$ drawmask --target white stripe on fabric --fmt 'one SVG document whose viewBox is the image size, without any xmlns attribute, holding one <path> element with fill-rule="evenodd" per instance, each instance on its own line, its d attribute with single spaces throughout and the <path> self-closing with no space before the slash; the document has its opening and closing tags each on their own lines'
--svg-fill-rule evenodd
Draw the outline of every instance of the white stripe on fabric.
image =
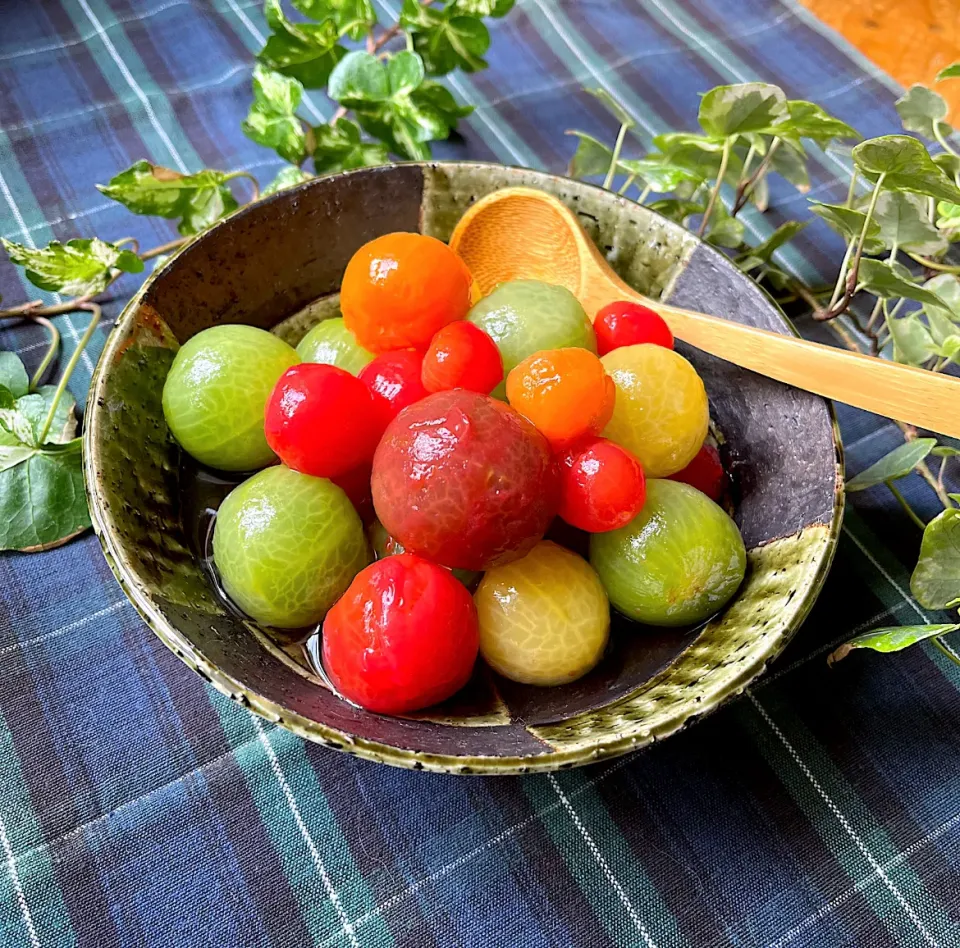
<svg viewBox="0 0 960 948">
<path fill-rule="evenodd" d="M 584 840 L 591 854 L 626 910 L 628 915 L 648 948 L 657 948 L 655 943 L 636 912 L 626 893 L 613 873 L 604 857 L 565 793 L 561 788 L 554 774 L 549 772 L 548 780 L 556 793 L 574 825 Z"/>
<path fill-rule="evenodd" d="M 169 153 L 181 171 L 187 173 L 187 167 L 166 131 L 160 122 L 149 100 L 141 88 L 118 52 L 86 0 L 77 0 L 82 9 L 100 37 L 110 56 L 120 70 L 125 80 L 141 103 L 145 110 L 148 118 Z"/>
<path fill-rule="evenodd" d="M 824 905 L 788 931 L 768 948 L 784 948 L 799 935 L 829 915 L 837 908 L 881 878 L 878 873 L 873 872 L 840 895 Z M 960 814 L 956 814 L 935 830 L 919 839 L 883 865 L 883 871 L 889 871 L 905 861 L 925 846 L 939 838 L 960 823 Z"/>
<path fill-rule="evenodd" d="M 745 692 L 760 715 L 776 736 L 811 785 L 871 867 L 900 905 L 925 941 L 932 948 L 938 948 L 938 944 L 931 935 L 913 909 L 879 863 L 866 846 L 862 839 L 812 772 L 780 728 L 748 687 Z"/>
<path fill-rule="evenodd" d="M 0 844 L 3 850 L 5 863 L 13 886 L 16 899 L 32 948 L 40 948 L 40 943 L 29 906 L 26 900 L 12 850 L 3 821 L 0 818 Z"/>
<path fill-rule="evenodd" d="M 353 948 L 360 948 L 353 926 L 350 922 L 328 873 L 314 841 L 303 820 L 298 806 L 280 765 L 279 760 L 259 717 L 254 712 L 248 711 L 257 729 L 260 741 L 266 751 L 270 765 L 285 797 L 301 836 L 306 844 L 313 862 L 320 875 L 325 890 L 336 912 L 341 924 L 341 928 Z"/>
</svg>

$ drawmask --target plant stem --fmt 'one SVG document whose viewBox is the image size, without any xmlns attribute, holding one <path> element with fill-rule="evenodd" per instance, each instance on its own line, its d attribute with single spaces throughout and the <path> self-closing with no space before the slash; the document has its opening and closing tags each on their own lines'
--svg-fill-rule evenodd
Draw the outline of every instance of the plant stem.
<svg viewBox="0 0 960 948">
<path fill-rule="evenodd" d="M 901 505 L 911 519 L 921 530 L 925 530 L 926 526 L 924 522 L 916 513 L 903 496 L 899 490 L 891 480 L 887 480 L 885 484 Z"/>
<path fill-rule="evenodd" d="M 253 196 L 252 194 L 251 203 L 259 200 L 260 193 L 259 182 L 251 173 L 244 170 L 238 170 L 225 176 L 223 180 L 227 181 L 239 178 L 247 178 L 252 184 Z"/>
<path fill-rule="evenodd" d="M 619 158 L 627 130 L 627 124 L 621 124 L 617 136 L 612 154 L 611 161 L 604 180 L 603 187 L 609 189 L 615 176 Z"/>
<path fill-rule="evenodd" d="M 873 190 L 860 234 L 855 253 L 851 262 L 843 294 L 839 300 L 828 309 L 821 319 L 831 319 L 845 311 L 856 292 L 857 286 L 857 278 L 860 260 L 862 256 L 869 228 L 886 173 L 881 173 L 878 178 Z"/>
<path fill-rule="evenodd" d="M 120 247 L 128 243 L 133 245 L 133 252 L 137 255 L 139 252 L 139 241 L 133 237 L 126 237 L 114 242 L 114 246 Z"/>
<path fill-rule="evenodd" d="M 941 462 L 937 478 L 937 485 L 938 491 L 943 491 L 945 494 L 945 486 L 944 484 L 945 472 L 949 459 L 948 457 L 941 458 Z"/>
<path fill-rule="evenodd" d="M 940 641 L 941 637 L 937 636 L 930 639 L 931 642 L 948 658 L 955 664 L 960 665 L 960 659 L 953 650 Z"/>
<path fill-rule="evenodd" d="M 47 369 L 56 356 L 60 345 L 60 334 L 54 323 L 42 316 L 33 316 L 34 321 L 42 325 L 47 331 L 50 337 L 47 349 L 44 356 L 30 381 L 30 392 L 38 388 Z"/>
<path fill-rule="evenodd" d="M 851 238 L 848 242 L 841 265 L 839 273 L 828 308 L 829 311 L 834 307 L 841 296 L 847 268 L 854 249 L 855 238 Z"/>
<path fill-rule="evenodd" d="M 960 274 L 960 266 L 948 265 L 931 260 L 920 255 L 905 251 L 908 257 L 925 267 L 939 272 Z"/>
<path fill-rule="evenodd" d="M 634 174 L 630 174 L 627 178 L 623 185 L 618 189 L 617 194 L 620 195 L 624 195 L 629 189 L 635 181 L 637 176 Z"/>
<path fill-rule="evenodd" d="M 643 204 L 646 199 L 649 195 L 652 189 L 652 185 L 647 184 L 644 188 L 637 199 L 638 203 Z"/>
<path fill-rule="evenodd" d="M 869 332 L 872 331 L 877 318 L 882 311 L 883 299 L 878 297 L 877 301 L 870 315 L 865 329 Z"/>
<path fill-rule="evenodd" d="M 151 259 L 178 248 L 182 246 L 189 241 L 192 237 L 182 237 L 153 248 L 140 254 L 141 261 Z"/>
<path fill-rule="evenodd" d="M 90 311 L 92 315 L 86 330 L 79 341 L 66 366 L 55 391 L 49 410 L 38 439 L 38 444 L 43 445 L 51 427 L 57 407 L 83 351 L 88 344 L 96 329 L 102 314 L 102 309 L 98 304 L 91 302 L 86 302 L 74 308 Z"/>
<path fill-rule="evenodd" d="M 716 184 L 711 191 L 710 197 L 697 232 L 697 237 L 703 237 L 717 201 L 719 197 L 719 193 L 723 183 L 733 143 L 734 137 L 730 136 L 725 140 Z"/>
<path fill-rule="evenodd" d="M 852 172 L 847 194 L 845 206 L 851 209 L 855 195 L 855 188 L 858 176 L 855 168 Z"/>
<path fill-rule="evenodd" d="M 740 210 L 745 206 L 753 190 L 761 178 L 765 175 L 771 164 L 773 157 L 781 142 L 780 138 L 775 137 L 772 141 L 766 155 L 754 173 L 745 181 L 738 185 L 737 192 L 731 213 L 735 217 Z"/>
<path fill-rule="evenodd" d="M 957 156 L 958 153 L 952 148 L 944 136 L 940 127 L 943 123 L 939 120 L 935 120 L 933 123 L 933 127 L 934 135 L 937 141 L 946 152 L 952 155 Z"/>
</svg>

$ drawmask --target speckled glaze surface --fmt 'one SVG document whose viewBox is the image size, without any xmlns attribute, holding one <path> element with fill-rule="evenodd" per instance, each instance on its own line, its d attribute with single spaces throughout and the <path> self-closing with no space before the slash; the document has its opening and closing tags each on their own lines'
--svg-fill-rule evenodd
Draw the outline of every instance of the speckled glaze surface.
<svg viewBox="0 0 960 948">
<path fill-rule="evenodd" d="M 306 738 L 364 757 L 399 766 L 457 773 L 498 774 L 552 770 L 611 757 L 663 738 L 742 690 L 779 653 L 807 615 L 823 583 L 835 549 L 842 510 L 842 462 L 833 418 L 827 403 L 680 346 L 705 380 L 735 482 L 736 516 L 749 549 L 748 579 L 727 610 L 700 630 L 680 633 L 636 628 L 623 621 L 617 631 L 618 649 L 580 684 L 550 690 L 510 687 L 481 668 L 466 692 L 446 705 L 409 719 L 367 714 L 337 698 L 293 651 L 227 610 L 211 586 L 190 539 L 182 501 L 180 453 L 164 423 L 161 407 L 162 384 L 177 346 L 205 327 L 237 321 L 273 330 L 293 344 L 318 320 L 336 314 L 336 295 L 344 267 L 356 248 L 381 233 L 415 229 L 445 239 L 469 203 L 500 187 L 526 185 L 552 192 L 572 208 L 617 272 L 641 292 L 749 324 L 789 333 L 790 325 L 759 289 L 716 252 L 658 215 L 596 187 L 537 172 L 473 162 L 393 165 L 319 179 L 244 209 L 201 236 L 150 277 L 122 314 L 97 366 L 87 408 L 83 457 L 93 522 L 112 571 L 146 622 L 185 663 L 233 699 Z"/>
</svg>

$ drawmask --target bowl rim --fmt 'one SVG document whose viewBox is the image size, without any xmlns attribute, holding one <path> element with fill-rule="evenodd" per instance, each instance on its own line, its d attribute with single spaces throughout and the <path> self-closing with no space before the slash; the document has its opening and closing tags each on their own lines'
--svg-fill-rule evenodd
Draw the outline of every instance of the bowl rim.
<svg viewBox="0 0 960 948">
<path fill-rule="evenodd" d="M 180 249 L 150 274 L 123 308 L 107 338 L 93 374 L 86 403 L 83 436 L 84 481 L 92 523 L 107 562 L 125 595 L 150 629 L 182 661 L 224 695 L 271 722 L 280 724 L 300 737 L 374 761 L 405 768 L 448 773 L 504 775 L 552 771 L 615 757 L 660 740 L 707 714 L 744 690 L 779 655 L 805 620 L 824 585 L 838 545 L 845 501 L 843 449 L 836 413 L 831 402 L 824 399 L 830 417 L 836 464 L 833 514 L 829 523 L 820 525 L 823 533 L 817 555 L 816 569 L 803 595 L 792 600 L 787 608 L 791 614 L 781 635 L 707 698 L 678 707 L 668 721 L 670 726 L 644 732 L 641 727 L 593 734 L 590 740 L 565 748 L 553 747 L 549 753 L 525 756 L 431 753 L 358 737 L 303 716 L 262 695 L 214 665 L 164 617 L 130 563 L 126 562 L 108 509 L 102 502 L 97 473 L 101 466 L 101 452 L 95 436 L 101 412 L 100 395 L 108 370 L 146 292 L 171 266 Z M 414 166 L 426 169 L 465 167 L 517 170 L 560 182 L 567 181 L 631 205 L 637 203 L 594 184 L 545 171 L 486 161 L 454 160 L 394 162 L 381 167 Z M 318 176 L 253 204 L 240 207 L 181 247 L 212 238 L 230 220 L 255 208 L 336 178 L 366 174 L 377 168 L 364 168 Z M 684 228 L 698 248 L 704 248 L 726 267 L 733 266 L 727 257 Z M 764 288 L 755 283 L 792 333 L 800 336 L 792 322 Z M 652 680 L 666 674 L 697 643 L 693 643 Z M 629 701 L 632 693 L 606 707 Z M 661 218 L 657 212 L 644 208 L 645 212 Z"/>
</svg>

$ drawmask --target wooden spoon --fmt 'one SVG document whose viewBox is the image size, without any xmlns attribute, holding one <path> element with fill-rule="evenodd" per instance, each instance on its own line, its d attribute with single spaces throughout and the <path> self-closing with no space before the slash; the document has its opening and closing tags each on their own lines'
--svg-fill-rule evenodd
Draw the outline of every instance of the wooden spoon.
<svg viewBox="0 0 960 948">
<path fill-rule="evenodd" d="M 831 399 L 953 437 L 960 437 L 960 381 L 947 376 L 678 308 L 643 296 L 620 279 L 583 231 L 574 213 L 553 196 L 534 189 L 518 187 L 499 190 L 475 203 L 458 222 L 449 245 L 464 259 L 484 295 L 501 282 L 514 279 L 535 279 L 566 287 L 578 298 L 592 318 L 601 307 L 616 300 L 633 300 L 655 309 L 666 320 L 676 337 L 706 352 L 763 375 Z"/>
</svg>

